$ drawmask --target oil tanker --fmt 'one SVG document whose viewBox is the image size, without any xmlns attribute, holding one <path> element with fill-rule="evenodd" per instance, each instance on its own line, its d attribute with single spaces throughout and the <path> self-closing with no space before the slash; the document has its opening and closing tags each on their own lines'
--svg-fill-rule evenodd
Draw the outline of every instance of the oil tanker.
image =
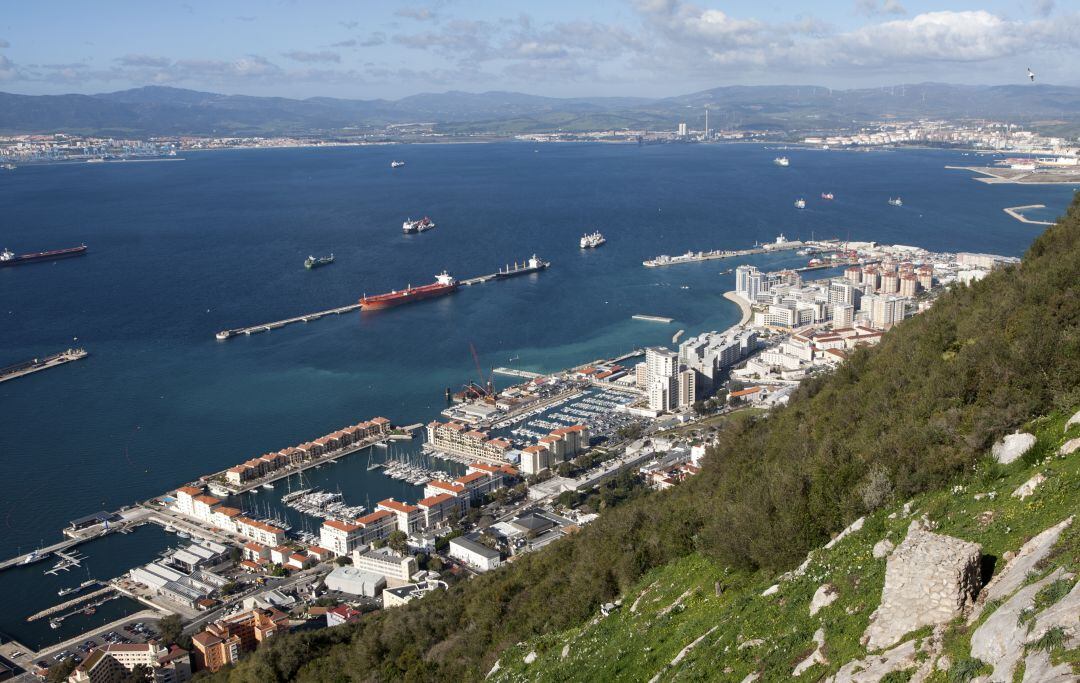
<svg viewBox="0 0 1080 683">
<path fill-rule="evenodd" d="M 437 276 L 434 283 L 413 288 L 410 284 L 406 289 L 372 296 L 364 296 L 359 300 L 360 310 L 379 310 L 454 293 L 460 284 L 448 272 L 444 271 Z"/>
<path fill-rule="evenodd" d="M 84 255 L 87 249 L 86 245 L 80 245 L 80 246 L 64 249 L 17 255 L 13 252 L 7 249 L 0 251 L 0 267 L 12 266 L 36 262 L 53 260 L 70 257 Z"/>
</svg>

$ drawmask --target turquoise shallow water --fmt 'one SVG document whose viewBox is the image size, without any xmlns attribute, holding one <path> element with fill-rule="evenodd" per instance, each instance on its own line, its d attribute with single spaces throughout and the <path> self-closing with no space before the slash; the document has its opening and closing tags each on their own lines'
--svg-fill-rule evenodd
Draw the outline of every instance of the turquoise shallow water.
<svg viewBox="0 0 1080 683">
<path fill-rule="evenodd" d="M 443 390 L 477 378 L 469 347 L 473 343 L 485 369 L 502 364 L 546 371 L 668 340 L 677 328 L 689 334 L 735 323 L 739 312 L 720 296 L 734 284 L 727 261 L 645 270 L 642 259 L 694 249 L 745 247 L 783 232 L 789 237 L 827 236 L 1019 255 L 1041 230 L 1005 216 L 1002 207 L 1042 203 L 1039 219 L 1065 209 L 1071 187 L 986 186 L 943 166 L 960 161 L 957 153 L 927 150 L 857 153 L 790 150 L 791 168 L 773 166 L 775 151 L 755 145 L 620 146 L 576 144 L 539 146 L 507 144 L 206 152 L 176 162 L 23 167 L 0 177 L 0 245 L 21 252 L 88 243 L 86 258 L 0 270 L 0 365 L 56 351 L 78 342 L 93 354 L 84 360 L 0 385 L 0 447 L 7 481 L 0 499 L 0 556 L 56 539 L 66 520 L 161 493 L 192 478 L 379 414 L 401 424 L 431 419 L 443 406 Z M 443 267 L 465 278 L 535 253 L 553 262 L 548 272 L 464 289 L 449 297 L 382 313 L 340 316 L 222 343 L 213 339 L 215 331 L 354 302 L 359 295 L 430 282 Z M 317 474 L 357 504 L 391 495 L 415 499 L 415 490 L 347 460 Z M 422 235 L 402 236 L 400 222 L 427 213 L 439 227 Z M 579 251 L 577 237 L 594 228 L 606 233 L 608 244 L 596 251 Z M 337 263 L 311 272 L 302 267 L 304 256 L 335 252 Z M 802 259 L 792 253 L 749 260 L 765 267 L 797 265 Z M 673 317 L 671 326 L 632 321 L 635 312 Z M 903 209 L 886 205 L 895 194 L 904 197 Z M 408 166 L 391 171 L 391 158 L 405 158 Z M 831 203 L 816 199 L 825 190 L 837 194 Z M 803 212 L 792 207 L 799 196 L 809 203 Z"/>
</svg>

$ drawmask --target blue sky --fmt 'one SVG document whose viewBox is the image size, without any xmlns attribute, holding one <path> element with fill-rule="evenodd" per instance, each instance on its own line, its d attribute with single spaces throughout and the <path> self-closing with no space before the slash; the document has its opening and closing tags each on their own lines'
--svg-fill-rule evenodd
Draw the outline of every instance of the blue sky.
<svg viewBox="0 0 1080 683">
<path fill-rule="evenodd" d="M 420 92 L 454 90 L 512 90 L 554 96 L 622 95 L 665 96 L 732 84 L 811 84 L 842 88 L 929 81 L 969 83 L 1023 83 L 1029 65 L 1041 82 L 1080 85 L 1080 0 L 968 0 L 949 2 L 914 0 L 738 0 L 550 0 L 542 2 L 441 0 L 415 2 L 320 0 L 53 1 L 44 0 L 9 2 L 0 14 L 0 91 L 34 94 L 110 91 L 145 85 L 165 85 L 231 93 L 301 97 L 396 98 Z"/>
</svg>

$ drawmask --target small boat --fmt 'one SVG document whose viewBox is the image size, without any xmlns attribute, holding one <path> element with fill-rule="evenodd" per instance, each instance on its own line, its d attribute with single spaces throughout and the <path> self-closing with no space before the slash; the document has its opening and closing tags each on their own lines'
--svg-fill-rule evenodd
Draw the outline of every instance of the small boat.
<svg viewBox="0 0 1080 683">
<path fill-rule="evenodd" d="M 273 490 L 275 487 L 273 483 L 271 482 L 266 482 L 260 485 L 264 489 Z"/>
<path fill-rule="evenodd" d="M 170 533 L 176 533 L 176 528 L 171 525 L 166 525 L 164 528 L 165 532 Z"/>
<path fill-rule="evenodd" d="M 774 159 L 773 162 L 778 166 L 784 167 L 788 167 L 790 163 L 788 158 L 785 156 L 781 156 Z"/>
<path fill-rule="evenodd" d="M 417 220 L 408 219 L 403 223 L 402 228 L 403 233 L 408 234 L 421 233 L 432 229 L 436 227 L 436 224 L 429 217 L 425 216 L 421 219 Z"/>
<path fill-rule="evenodd" d="M 806 205 L 806 203 L 805 199 L 799 198 L 801 199 L 796 200 L 794 204 L 795 208 L 800 209 L 805 209 Z"/>
<path fill-rule="evenodd" d="M 391 168 L 396 168 L 401 167 L 406 165 L 406 162 L 398 160 L 393 160 L 391 163 Z"/>
<path fill-rule="evenodd" d="M 177 531 L 176 534 L 178 537 L 187 539 L 191 537 L 190 534 L 184 531 Z"/>
<path fill-rule="evenodd" d="M 329 256 L 319 257 L 309 256 L 305 259 L 304 264 L 305 268 L 311 269 L 334 263 L 334 256 L 332 252 Z"/>
<path fill-rule="evenodd" d="M 822 193 L 821 195 L 821 199 L 824 200 L 832 200 L 834 199 L 834 195 L 831 191 L 827 193 Z"/>
<path fill-rule="evenodd" d="M 903 206 L 902 200 L 899 196 L 895 198 L 890 198 L 888 201 L 889 204 L 893 206 L 899 207 Z"/>
<path fill-rule="evenodd" d="M 87 607 L 83 610 L 83 614 L 88 616 L 92 615 L 96 613 L 96 607 L 92 605 Z"/>
<path fill-rule="evenodd" d="M 59 629 L 62 623 L 62 620 L 58 618 L 54 618 L 49 621 L 50 628 L 55 629 Z"/>
<path fill-rule="evenodd" d="M 74 587 L 68 587 L 59 590 L 57 594 L 60 596 L 64 596 L 77 591 L 80 588 Z"/>
</svg>

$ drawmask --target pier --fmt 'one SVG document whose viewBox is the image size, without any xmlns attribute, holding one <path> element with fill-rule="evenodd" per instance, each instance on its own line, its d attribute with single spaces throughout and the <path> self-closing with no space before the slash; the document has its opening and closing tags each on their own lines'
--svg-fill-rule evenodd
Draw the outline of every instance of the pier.
<svg viewBox="0 0 1080 683">
<path fill-rule="evenodd" d="M 642 262 L 643 266 L 651 268 L 731 258 L 798 249 L 811 244 L 798 241 L 787 241 L 781 236 L 777 242 L 742 250 L 718 250 L 690 252 L 674 257 L 663 255 Z"/>
<path fill-rule="evenodd" d="M 66 610 L 115 590 L 112 586 L 106 586 L 87 594 L 76 597 L 27 617 L 26 622 L 32 622 L 40 619 Z"/>
<path fill-rule="evenodd" d="M 77 360 L 84 358 L 89 354 L 83 349 L 78 348 L 67 350 L 41 359 L 37 358 L 0 369 L 0 382 L 9 380 Z"/>
<path fill-rule="evenodd" d="M 673 318 L 658 316 L 639 314 L 634 314 L 631 319 L 637 320 L 661 323 L 667 324 L 673 322 Z"/>
<path fill-rule="evenodd" d="M 673 335 L 671 343 L 674 344 L 678 343 L 678 341 L 684 333 L 685 331 L 684 329 L 680 329 Z"/>
<path fill-rule="evenodd" d="M 543 374 L 534 372 L 509 368 L 503 367 L 498 367 L 493 369 L 493 372 L 500 375 L 513 376 L 529 379 L 535 379 L 543 376 Z"/>
<path fill-rule="evenodd" d="M 1040 209 L 1047 208 L 1042 204 L 1034 204 L 1014 207 L 1004 208 L 1003 211 L 1013 218 L 1021 222 L 1029 224 L 1049 226 L 1054 224 L 1054 222 L 1034 220 L 1026 217 L 1020 212 L 1030 209 Z"/>
<path fill-rule="evenodd" d="M 360 303 L 319 311 L 290 318 L 246 327 L 229 329 L 218 332 L 216 338 L 222 341 L 236 336 L 256 334 L 280 328 L 294 323 L 307 322 L 331 315 L 339 315 L 360 309 Z"/>
</svg>

